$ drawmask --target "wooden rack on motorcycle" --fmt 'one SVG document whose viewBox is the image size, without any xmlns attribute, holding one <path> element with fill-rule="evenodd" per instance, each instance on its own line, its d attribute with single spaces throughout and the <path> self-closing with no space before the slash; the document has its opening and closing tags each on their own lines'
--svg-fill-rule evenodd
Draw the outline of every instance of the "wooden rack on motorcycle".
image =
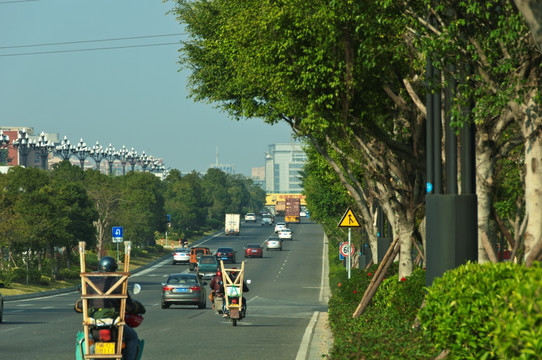
<svg viewBox="0 0 542 360">
<path fill-rule="evenodd" d="M 240 269 L 236 268 L 224 268 L 224 263 L 221 259 L 220 264 L 225 294 L 224 299 L 227 317 L 233 322 L 233 326 L 237 326 L 237 321 L 242 319 L 246 315 L 242 313 L 244 297 L 243 299 L 244 268 L 245 262 L 243 261 Z"/>
<path fill-rule="evenodd" d="M 131 242 L 127 241 L 125 243 L 124 268 L 122 272 L 109 272 L 105 273 L 95 272 L 87 273 L 85 262 L 85 242 L 79 242 L 79 247 L 81 274 L 81 294 L 84 334 L 84 349 L 80 347 L 82 354 L 77 354 L 83 359 L 113 359 L 122 360 L 122 343 L 125 320 L 126 301 L 128 297 L 128 288 L 129 266 L 131 246 Z M 90 328 L 95 325 L 101 319 L 95 319 L 89 316 L 89 305 L 88 301 L 94 299 L 120 299 L 120 310 L 116 319 L 112 319 L 117 330 L 116 339 L 109 339 L 112 341 L 93 341 L 94 351 L 91 351 Z M 103 291 L 95 284 L 91 278 L 110 277 L 119 278 L 107 291 Z M 91 287 L 93 291 L 90 295 L 87 286 Z"/>
</svg>

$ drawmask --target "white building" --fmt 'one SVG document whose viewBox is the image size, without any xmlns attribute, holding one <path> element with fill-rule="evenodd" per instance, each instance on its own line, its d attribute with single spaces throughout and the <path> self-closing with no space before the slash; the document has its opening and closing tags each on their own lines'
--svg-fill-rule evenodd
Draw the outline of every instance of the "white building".
<svg viewBox="0 0 542 360">
<path fill-rule="evenodd" d="M 307 160 L 307 156 L 303 150 L 301 144 L 293 143 L 285 143 L 281 144 L 275 144 L 269 145 L 269 150 L 266 154 L 265 165 L 265 191 L 268 193 L 300 193 L 302 190 L 302 186 L 299 172 L 303 167 Z"/>
</svg>

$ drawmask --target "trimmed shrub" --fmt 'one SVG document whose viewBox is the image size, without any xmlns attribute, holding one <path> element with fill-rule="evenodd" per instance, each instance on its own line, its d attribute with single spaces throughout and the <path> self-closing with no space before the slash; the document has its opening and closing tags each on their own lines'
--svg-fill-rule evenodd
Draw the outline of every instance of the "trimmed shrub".
<svg viewBox="0 0 542 360">
<path fill-rule="evenodd" d="M 418 312 L 419 319 L 428 337 L 439 350 L 449 349 L 449 359 L 488 359 L 499 358 L 540 359 L 542 352 L 542 334 L 540 329 L 542 320 L 540 293 L 542 285 L 542 275 L 540 266 L 529 268 L 508 262 L 493 264 L 479 264 L 469 263 L 447 272 L 440 278 L 436 279 L 427 290 L 425 307 Z"/>
</svg>

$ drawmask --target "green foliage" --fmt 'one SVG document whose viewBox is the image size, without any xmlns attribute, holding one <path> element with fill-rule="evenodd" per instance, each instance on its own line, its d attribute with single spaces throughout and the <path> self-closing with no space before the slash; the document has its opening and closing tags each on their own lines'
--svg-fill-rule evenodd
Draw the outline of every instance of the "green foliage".
<svg viewBox="0 0 542 360">
<path fill-rule="evenodd" d="M 418 315 L 429 340 L 440 350 L 446 349 L 450 350 L 450 359 L 518 358 L 523 359 L 540 359 L 541 334 L 539 325 L 542 318 L 542 302 L 539 296 L 542 290 L 542 269 L 539 264 L 530 268 L 508 262 L 493 264 L 476 264 L 470 263 L 447 272 L 440 278 L 436 279 L 427 291 L 425 307 L 419 311 Z"/>
<path fill-rule="evenodd" d="M 431 359 L 436 356 L 436 352 L 426 340 L 421 332 L 412 329 L 412 325 L 424 295 L 425 271 L 417 268 L 411 276 L 401 281 L 397 281 L 398 264 L 393 264 L 388 271 L 386 278 L 379 288 L 369 306 L 358 319 L 353 319 L 352 315 L 359 304 L 367 287 L 371 281 L 378 266 L 374 264 L 369 270 L 351 269 L 351 279 L 347 279 L 347 275 L 344 268 L 337 274 L 330 271 L 330 275 L 339 281 L 331 281 L 332 296 L 329 303 L 329 319 L 335 341 L 330 357 L 336 359 Z"/>
</svg>

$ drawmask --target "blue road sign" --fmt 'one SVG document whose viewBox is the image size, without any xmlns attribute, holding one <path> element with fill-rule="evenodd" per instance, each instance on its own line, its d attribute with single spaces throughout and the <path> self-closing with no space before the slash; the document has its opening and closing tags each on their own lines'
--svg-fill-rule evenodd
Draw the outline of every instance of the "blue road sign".
<svg viewBox="0 0 542 360">
<path fill-rule="evenodd" d="M 113 227 L 112 228 L 112 235 L 114 242 L 122 242 L 123 238 L 123 227 L 115 226 Z"/>
</svg>

